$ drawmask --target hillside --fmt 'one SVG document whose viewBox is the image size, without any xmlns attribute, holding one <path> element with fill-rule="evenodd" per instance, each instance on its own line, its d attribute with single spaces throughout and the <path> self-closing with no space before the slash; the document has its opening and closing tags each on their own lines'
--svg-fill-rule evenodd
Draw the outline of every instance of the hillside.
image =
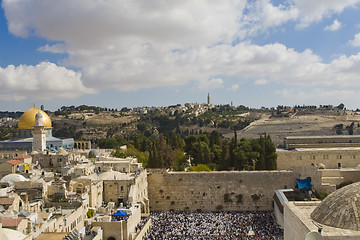
<svg viewBox="0 0 360 240">
<path fill-rule="evenodd" d="M 236 130 L 238 138 L 244 138 L 253 139 L 265 134 L 269 135 L 277 146 L 282 145 L 284 137 L 291 136 L 327 135 L 346 134 L 360 134 L 360 112 L 339 110 L 339 109 L 326 110 L 318 108 L 296 109 L 292 108 L 262 109 L 250 109 L 244 106 L 234 107 L 228 105 L 220 106 L 211 106 L 196 104 L 188 104 L 157 108 L 153 107 L 144 107 L 131 110 L 126 108 L 119 110 L 102 109 L 97 107 L 80 106 L 76 107 L 64 107 L 54 112 L 47 112 L 52 120 L 53 130 L 53 135 L 57 137 L 72 137 L 78 140 L 89 140 L 94 143 L 103 138 L 115 138 L 120 137 L 129 141 L 138 134 L 148 136 L 158 133 L 166 133 L 174 131 L 184 136 L 195 134 L 209 133 L 215 130 L 227 138 L 232 139 Z M 4 112 L 2 118 L 4 123 L 1 127 L 2 139 L 7 139 L 15 137 L 15 132 L 9 133 L 9 129 L 13 129 L 17 121 L 16 115 L 9 121 L 9 112 Z"/>
<path fill-rule="evenodd" d="M 290 117 L 271 117 L 271 115 L 262 115 L 262 118 L 253 122 L 247 127 L 237 132 L 238 138 L 244 137 L 245 138 L 255 138 L 262 134 L 270 135 L 275 144 L 279 145 L 283 144 L 284 137 L 289 136 L 300 136 L 323 135 L 349 134 L 350 127 L 353 122 L 353 134 L 360 134 L 359 123 L 360 125 L 360 116 L 353 112 L 349 111 L 339 113 L 338 111 L 324 112 L 317 111 L 310 114 L 305 114 L 301 113 L 295 114 Z M 233 132 L 229 134 L 225 134 L 224 136 L 229 138 L 233 136 Z"/>
</svg>

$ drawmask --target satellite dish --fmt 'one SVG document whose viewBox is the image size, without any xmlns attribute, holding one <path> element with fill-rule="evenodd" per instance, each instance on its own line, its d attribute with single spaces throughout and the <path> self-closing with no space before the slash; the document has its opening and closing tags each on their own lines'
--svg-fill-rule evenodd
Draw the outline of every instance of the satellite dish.
<svg viewBox="0 0 360 240">
<path fill-rule="evenodd" d="M 323 238 L 319 232 L 311 232 L 307 233 L 304 240 L 323 240 Z"/>
</svg>

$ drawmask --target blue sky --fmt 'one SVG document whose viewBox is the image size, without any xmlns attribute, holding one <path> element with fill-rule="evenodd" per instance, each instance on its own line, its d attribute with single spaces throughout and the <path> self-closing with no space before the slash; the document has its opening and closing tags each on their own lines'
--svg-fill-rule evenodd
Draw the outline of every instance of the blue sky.
<svg viewBox="0 0 360 240">
<path fill-rule="evenodd" d="M 208 1 L 204 0 L 192 1 L 92 0 L 34 0 L 30 1 L 2 0 L 0 12 L 0 110 L 23 111 L 31 107 L 35 101 L 37 106 L 44 105 L 47 109 L 55 110 L 63 106 L 84 104 L 115 108 L 142 106 L 166 106 L 179 103 L 193 102 L 204 103 L 209 91 L 214 104 L 240 104 L 252 107 L 307 104 L 315 105 L 344 103 L 350 109 L 360 108 L 360 0 L 328 0 L 248 1 L 240 0 Z"/>
</svg>

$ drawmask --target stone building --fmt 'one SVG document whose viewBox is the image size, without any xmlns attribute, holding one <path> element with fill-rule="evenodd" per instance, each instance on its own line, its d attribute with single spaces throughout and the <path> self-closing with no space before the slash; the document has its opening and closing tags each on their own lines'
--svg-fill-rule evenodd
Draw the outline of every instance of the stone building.
<svg viewBox="0 0 360 240">
<path fill-rule="evenodd" d="M 15 192 L 21 196 L 24 196 L 25 200 L 31 203 L 45 198 L 45 193 L 47 193 L 47 185 L 46 183 L 43 179 L 33 178 L 27 181 L 19 181 L 14 183 L 14 188 Z"/>
<path fill-rule="evenodd" d="M 39 152 L 33 151 L 32 154 L 31 152 L 33 165 L 39 165 L 41 168 L 49 170 L 53 172 L 61 173 L 63 168 L 66 166 L 70 166 L 71 165 L 71 161 L 73 160 L 70 155 L 67 151 L 62 149 L 61 151 L 55 152 L 45 151 L 47 152 Z"/>
<path fill-rule="evenodd" d="M 305 148 L 324 148 L 347 147 L 360 147 L 360 135 L 332 135 L 330 136 L 291 136 L 285 137 L 284 141 L 284 145 L 286 149 Z"/>
<path fill-rule="evenodd" d="M 95 209 L 100 208 L 103 204 L 103 181 L 100 180 L 83 177 L 79 177 L 70 181 L 70 191 L 75 192 L 79 194 L 82 194 L 87 193 L 89 196 L 89 204 L 90 208 L 94 208 Z"/>
<path fill-rule="evenodd" d="M 1 178 L 4 177 L 9 174 L 14 174 L 20 171 L 21 167 L 23 166 L 24 162 L 19 160 L 10 160 L 0 164 L 0 176 Z"/>
<path fill-rule="evenodd" d="M 354 135 L 337 135 L 335 136 L 296 136 L 286 137 L 284 141 L 285 148 L 281 149 L 282 148 L 277 149 L 277 168 L 280 170 L 290 169 L 294 167 L 314 165 L 329 169 L 346 168 L 356 168 L 360 163 L 360 136 Z"/>
<path fill-rule="evenodd" d="M 93 227 L 94 226 L 101 227 L 103 230 L 103 238 L 106 240 L 134 240 L 135 238 L 137 234 L 136 227 L 139 222 L 140 222 L 141 216 L 141 212 L 140 208 L 138 204 L 137 204 L 128 209 L 129 214 L 126 220 L 112 221 L 96 221 L 92 222 Z M 140 238 L 136 238 L 137 239 L 142 239 Z"/>
<path fill-rule="evenodd" d="M 27 151 L 25 150 L 0 150 L 0 159 L 1 161 L 14 159 L 15 158 L 20 155 L 26 155 L 27 153 Z"/>
<path fill-rule="evenodd" d="M 352 148 L 317 148 L 306 148 L 290 150 L 277 149 L 277 168 L 280 170 L 287 170 L 295 167 L 316 165 L 317 166 L 321 165 L 323 169 L 324 168 L 334 169 L 341 168 L 353 168 L 357 167 L 360 163 L 360 148 L 356 147 Z"/>
<path fill-rule="evenodd" d="M 142 169 L 135 173 L 130 174 L 118 172 L 111 169 L 108 170 L 99 174 L 94 174 L 73 179 L 71 183 L 74 189 L 84 189 L 85 185 L 89 189 L 91 202 L 91 206 L 98 206 L 102 203 L 114 202 L 117 207 L 128 206 L 132 206 L 136 204 L 140 204 L 142 213 L 149 213 L 149 204 L 147 186 L 148 186 L 146 170 Z M 102 201 L 100 203 L 100 197 L 102 197 Z"/>
<path fill-rule="evenodd" d="M 137 159 L 132 157 L 123 158 L 107 157 L 98 157 L 94 163 L 95 165 L 95 169 L 99 172 L 107 171 L 109 169 L 113 169 L 114 171 L 118 171 L 124 173 L 133 173 L 142 168 L 142 164 L 137 162 Z"/>
</svg>

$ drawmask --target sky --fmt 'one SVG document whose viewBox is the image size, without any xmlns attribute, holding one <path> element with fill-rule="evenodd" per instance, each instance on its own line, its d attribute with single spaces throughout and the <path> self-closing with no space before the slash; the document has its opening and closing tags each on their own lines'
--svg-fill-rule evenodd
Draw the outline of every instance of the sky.
<svg viewBox="0 0 360 240">
<path fill-rule="evenodd" d="M 220 0 L 151 0 L 2 0 L 0 12 L 0 111 L 25 111 L 35 104 L 53 111 L 63 106 L 91 105 L 112 108 L 144 106 L 167 106 L 180 103 L 205 103 L 209 92 L 213 104 L 232 104 L 257 108 L 281 105 L 319 105 L 344 103 L 348 109 L 360 108 L 360 0 L 273 0 Z"/>
</svg>

